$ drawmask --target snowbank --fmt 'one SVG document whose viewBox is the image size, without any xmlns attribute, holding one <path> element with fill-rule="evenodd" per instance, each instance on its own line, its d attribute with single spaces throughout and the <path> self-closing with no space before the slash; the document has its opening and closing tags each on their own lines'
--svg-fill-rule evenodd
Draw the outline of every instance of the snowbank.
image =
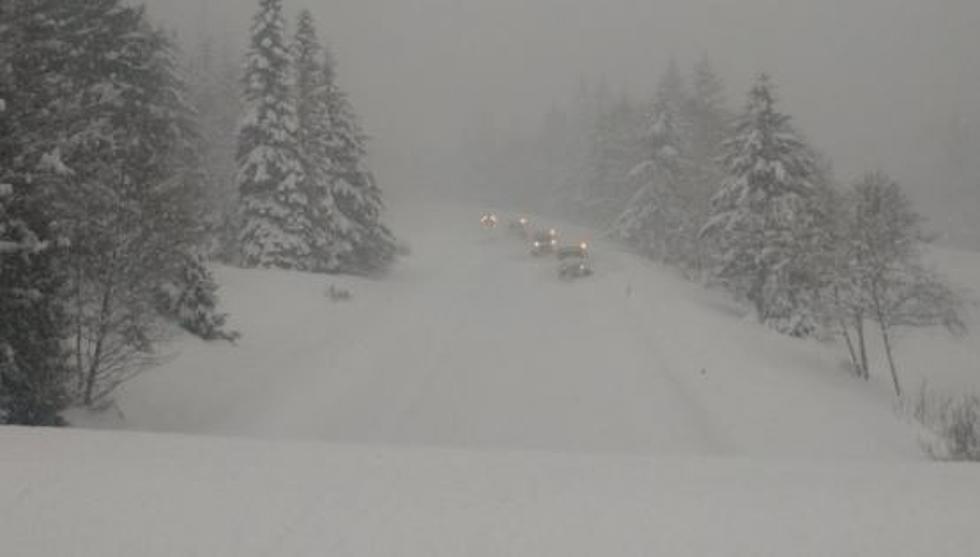
<svg viewBox="0 0 980 557">
<path fill-rule="evenodd" d="M 958 556 L 975 554 L 980 547 L 975 487 L 980 484 L 980 468 L 970 466 L 862 461 L 761 461 L 752 459 L 599 457 L 536 453 L 460 451 L 325 446 L 139 434 L 25 430 L 0 428 L 0 554 L 22 557 L 65 555 L 109 557 L 197 555 L 212 557 L 285 556 L 487 556 L 764 555 Z"/>
</svg>

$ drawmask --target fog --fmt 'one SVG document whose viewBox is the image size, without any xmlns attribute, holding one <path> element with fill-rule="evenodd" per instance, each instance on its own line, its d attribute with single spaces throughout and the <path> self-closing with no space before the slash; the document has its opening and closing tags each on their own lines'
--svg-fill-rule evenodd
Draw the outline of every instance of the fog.
<svg viewBox="0 0 980 557">
<path fill-rule="evenodd" d="M 480 121 L 517 134 L 537 124 L 550 105 L 570 97 L 580 77 L 603 78 L 613 90 L 646 97 L 671 57 L 686 65 L 707 52 L 727 83 L 730 105 L 740 106 L 749 80 L 760 70 L 774 74 L 784 105 L 815 145 L 830 156 L 842 180 L 869 169 L 881 168 L 900 178 L 934 222 L 943 220 L 946 209 L 977 202 L 980 176 L 973 154 L 980 153 L 980 66 L 974 58 L 980 51 L 980 3 L 971 0 L 466 0 L 335 0 L 307 4 L 339 63 L 342 83 L 351 94 L 371 136 L 373 161 L 388 193 L 396 200 L 449 180 L 462 131 Z M 237 54 L 243 49 L 255 2 L 248 0 L 148 0 L 151 15 L 188 37 L 209 33 Z M 293 1 L 286 4 L 293 12 L 304 4 Z"/>
</svg>

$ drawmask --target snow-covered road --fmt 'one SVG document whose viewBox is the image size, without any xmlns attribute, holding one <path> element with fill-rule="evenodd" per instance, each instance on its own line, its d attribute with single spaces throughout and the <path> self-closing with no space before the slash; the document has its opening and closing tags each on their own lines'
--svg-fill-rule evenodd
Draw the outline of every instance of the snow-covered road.
<svg viewBox="0 0 980 557">
<path fill-rule="evenodd" d="M 888 401 L 873 389 L 862 390 L 839 370 L 835 352 L 819 345 L 785 339 L 744 320 L 723 296 L 686 282 L 666 270 L 593 237 L 595 233 L 555 223 L 568 241 L 590 240 L 597 275 L 574 282 L 559 281 L 554 258 L 530 258 L 525 244 L 502 228 L 491 232 L 480 229 L 477 209 L 427 206 L 410 213 L 402 226 L 414 250 L 388 278 L 377 280 L 324 277 L 272 271 L 217 270 L 226 306 L 244 337 L 237 348 L 181 341 L 177 358 L 126 386 L 118 400 L 125 419 L 109 425 L 133 429 L 401 445 L 424 445 L 653 454 L 915 455 L 915 435 L 894 417 Z M 332 302 L 323 294 L 330 283 L 352 290 L 351 302 Z"/>
<path fill-rule="evenodd" d="M 523 242 L 500 231 L 490 234 L 472 225 L 462 230 L 446 227 L 416 242 L 416 254 L 398 274 L 399 281 L 383 312 L 371 312 L 365 322 L 324 340 L 323 367 L 308 366 L 304 378 L 287 386 L 288 404 L 277 404 L 253 423 L 254 431 L 264 434 L 313 436 L 356 441 L 522 447 L 556 446 L 576 450 L 634 450 L 638 448 L 714 452 L 719 446 L 695 399 L 690 398 L 662 355 L 668 351 L 656 335 L 645 334 L 628 316 L 631 302 L 621 277 L 601 270 L 599 277 L 574 283 L 559 282 L 553 258 L 530 259 Z"/>
</svg>

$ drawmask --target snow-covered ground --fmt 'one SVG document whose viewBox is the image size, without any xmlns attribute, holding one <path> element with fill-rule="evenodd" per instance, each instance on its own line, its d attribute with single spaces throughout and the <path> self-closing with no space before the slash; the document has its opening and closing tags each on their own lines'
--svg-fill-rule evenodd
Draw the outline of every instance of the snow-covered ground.
<svg viewBox="0 0 980 557">
<path fill-rule="evenodd" d="M 108 414 L 103 425 L 125 429 L 385 444 L 659 454 L 902 457 L 918 456 L 916 433 L 895 418 L 887 389 L 858 385 L 839 368 L 843 355 L 835 348 L 782 337 L 743 317 L 727 297 L 681 280 L 670 271 L 597 240 L 586 231 L 559 226 L 567 241 L 592 241 L 596 275 L 570 284 L 559 280 L 553 258 L 531 259 L 524 244 L 502 228 L 490 233 L 478 227 L 479 212 L 471 208 L 427 206 L 402 222 L 414 252 L 385 280 L 334 278 L 285 272 L 217 269 L 223 300 L 243 338 L 237 346 L 183 341 L 172 361 L 125 386 L 118 399 L 121 416 Z M 352 291 L 350 302 L 333 302 L 324 294 L 331 284 Z"/>
<path fill-rule="evenodd" d="M 925 330 L 899 331 L 897 352 L 900 371 L 914 391 L 925 385 L 932 394 L 954 395 L 966 392 L 980 394 L 980 253 L 948 248 L 935 248 L 927 251 L 927 260 L 930 265 L 943 274 L 963 298 L 961 310 L 968 329 L 965 336 L 958 338 L 952 336 L 941 328 Z M 879 360 L 884 364 L 879 350 Z"/>
<path fill-rule="evenodd" d="M 910 462 L 850 461 L 824 462 L 713 457 L 651 458 L 500 451 L 366 448 L 120 433 L 0 429 L 0 554 L 21 557 L 81 556 L 108 557 L 425 556 L 707 556 L 975 556 L 980 548 L 976 486 L 980 484 L 980 470 L 973 466 Z"/>
<path fill-rule="evenodd" d="M 224 304 L 243 337 L 237 346 L 182 339 L 172 346 L 173 358 L 122 388 L 115 412 L 72 416 L 76 425 L 117 431 L 0 429 L 0 555 L 160 556 L 371 555 L 968 555 L 980 553 L 979 467 L 932 463 L 922 456 L 919 430 L 897 416 L 886 378 L 864 385 L 845 374 L 841 347 L 782 337 L 757 325 L 726 298 L 578 230 L 556 223 L 569 241 L 590 240 L 596 276 L 570 283 L 558 280 L 554 259 L 531 259 L 522 243 L 502 229 L 489 233 L 478 226 L 479 209 L 428 205 L 402 213 L 398 228 L 414 252 L 384 280 L 217 268 Z M 910 382 L 921 361 L 953 362 L 946 377 L 970 378 L 960 367 L 978 361 L 976 336 L 954 340 L 927 332 L 903 337 L 901 365 Z M 980 271 L 980 257 L 963 253 L 939 263 L 961 278 Z M 333 301 L 325 294 L 331 285 L 352 292 L 351 301 Z"/>
</svg>

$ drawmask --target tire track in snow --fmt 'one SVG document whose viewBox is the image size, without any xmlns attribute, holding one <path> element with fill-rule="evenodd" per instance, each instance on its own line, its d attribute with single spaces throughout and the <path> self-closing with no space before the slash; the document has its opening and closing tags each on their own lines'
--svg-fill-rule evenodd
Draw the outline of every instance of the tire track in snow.
<svg viewBox="0 0 980 557">
<path fill-rule="evenodd" d="M 592 297 L 592 306 L 595 313 L 606 313 L 609 324 L 623 340 L 629 361 L 620 363 L 624 372 L 635 374 L 635 384 L 643 394 L 642 400 L 648 401 L 670 423 L 657 426 L 675 429 L 676 443 L 688 451 L 713 455 L 729 453 L 729 445 L 719 434 L 700 401 L 686 382 L 678 376 L 678 366 L 672 352 L 677 351 L 677 345 L 666 340 L 663 332 L 664 316 L 650 314 L 657 311 L 656 300 L 644 299 L 648 284 L 637 284 L 632 281 L 628 270 L 637 263 L 624 260 L 614 246 L 598 246 L 606 255 L 605 260 L 613 271 L 609 276 L 598 276 L 602 283 Z M 644 272 L 643 277 L 648 280 L 657 278 L 653 272 Z M 633 394 L 624 396 L 625 400 L 638 398 Z"/>
<path fill-rule="evenodd" d="M 672 341 L 677 332 L 668 333 L 666 329 L 668 322 L 661 315 L 650 314 L 657 311 L 657 306 L 647 303 L 643 311 L 638 310 L 635 302 L 631 303 L 628 298 L 627 316 L 635 326 L 633 330 L 640 344 L 649 356 L 658 362 L 657 371 L 683 403 L 691 424 L 698 431 L 706 449 L 712 454 L 725 455 L 734 453 L 734 446 L 727 437 L 723 436 L 711 419 L 705 404 L 699 399 L 687 378 L 699 372 L 698 366 L 688 364 L 689 371 L 685 375 L 678 372 L 686 366 L 678 364 L 676 352 L 680 343 Z M 645 285 L 636 286 L 628 282 L 631 293 L 629 297 L 643 304 L 647 289 Z"/>
</svg>

